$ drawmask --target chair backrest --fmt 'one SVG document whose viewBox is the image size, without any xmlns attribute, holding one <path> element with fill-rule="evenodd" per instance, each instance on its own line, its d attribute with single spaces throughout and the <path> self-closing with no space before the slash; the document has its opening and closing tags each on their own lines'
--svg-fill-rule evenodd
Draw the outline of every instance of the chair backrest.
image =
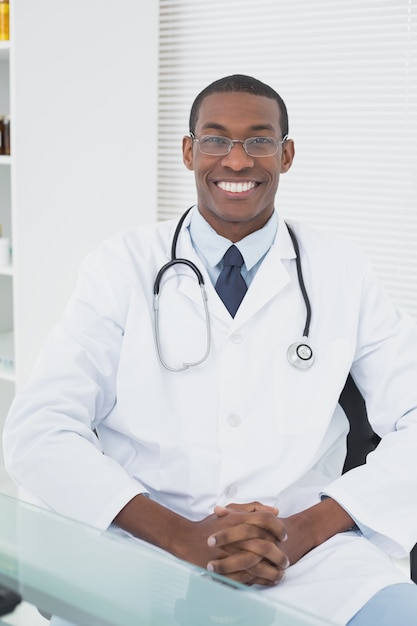
<svg viewBox="0 0 417 626">
<path fill-rule="evenodd" d="M 367 454 L 376 448 L 380 439 L 373 431 L 368 419 L 365 402 L 350 373 L 340 397 L 339 402 L 348 417 L 350 428 L 347 441 L 347 454 L 343 470 L 343 472 L 365 463 Z"/>
<path fill-rule="evenodd" d="M 347 442 L 347 454 L 343 470 L 343 472 L 365 463 L 367 454 L 376 448 L 380 439 L 374 432 L 368 420 L 365 402 L 352 377 L 349 373 L 344 389 L 341 394 L 339 401 L 347 416 L 350 426 Z M 417 583 L 417 543 L 410 554 L 410 561 L 411 577 L 413 581 Z"/>
</svg>

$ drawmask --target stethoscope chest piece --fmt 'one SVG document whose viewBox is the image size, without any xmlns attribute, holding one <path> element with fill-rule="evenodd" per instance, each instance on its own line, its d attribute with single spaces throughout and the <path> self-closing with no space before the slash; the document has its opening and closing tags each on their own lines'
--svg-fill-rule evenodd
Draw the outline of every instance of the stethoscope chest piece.
<svg viewBox="0 0 417 626">
<path fill-rule="evenodd" d="M 305 340 L 307 338 L 303 338 L 303 340 L 298 342 L 293 343 L 288 349 L 287 353 L 288 361 L 295 367 L 301 369 L 308 369 L 313 364 L 314 360 L 314 356 L 313 352 L 311 348 Z"/>
</svg>

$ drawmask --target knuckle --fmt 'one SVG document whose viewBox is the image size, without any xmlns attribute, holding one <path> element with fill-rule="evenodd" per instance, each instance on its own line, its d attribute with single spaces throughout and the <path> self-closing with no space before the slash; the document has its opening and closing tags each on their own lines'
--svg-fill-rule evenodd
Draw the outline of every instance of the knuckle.
<svg viewBox="0 0 417 626">
<path fill-rule="evenodd" d="M 210 571 L 212 571 L 219 574 L 223 574 L 227 573 L 227 568 L 225 568 L 224 563 L 224 559 L 216 561 L 211 561 L 210 564 L 211 566 Z"/>
<path fill-rule="evenodd" d="M 255 538 L 251 540 L 250 544 L 253 550 L 258 551 L 256 552 L 261 553 L 265 556 L 268 557 L 276 553 L 276 546 L 270 541 L 266 540 L 263 538 Z"/>
<path fill-rule="evenodd" d="M 239 583 L 240 582 L 247 585 L 253 585 L 256 579 L 251 573 L 247 572 L 243 572 L 239 577 L 240 579 Z"/>
<path fill-rule="evenodd" d="M 284 553 L 282 564 L 281 562 L 281 566 L 283 570 L 287 569 L 290 565 L 291 564 L 287 556 Z"/>
<path fill-rule="evenodd" d="M 283 570 L 279 570 L 273 582 L 276 584 L 282 581 L 285 577 L 285 571 Z"/>
<path fill-rule="evenodd" d="M 264 525 L 265 528 L 269 528 L 276 524 L 276 522 L 277 518 L 271 512 L 265 511 L 258 512 L 260 523 Z"/>
<path fill-rule="evenodd" d="M 240 566 L 244 569 L 248 569 L 253 567 L 258 564 L 261 559 L 262 558 L 255 553 L 253 552 L 245 552 L 238 555 L 241 557 L 239 558 Z"/>
<path fill-rule="evenodd" d="M 255 538 L 250 541 L 250 545 L 252 549 L 258 552 L 265 553 L 265 550 L 268 551 L 267 542 L 266 543 L 263 539 L 257 538 Z"/>
<path fill-rule="evenodd" d="M 242 531 L 243 539 L 250 540 L 255 540 L 263 535 L 263 530 L 255 526 L 249 525 L 242 525 Z"/>
</svg>

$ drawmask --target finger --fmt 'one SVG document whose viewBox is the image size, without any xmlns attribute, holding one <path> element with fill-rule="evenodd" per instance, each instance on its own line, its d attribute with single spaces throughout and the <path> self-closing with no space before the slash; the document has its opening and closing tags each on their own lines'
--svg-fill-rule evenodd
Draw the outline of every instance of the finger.
<svg viewBox="0 0 417 626">
<path fill-rule="evenodd" d="M 266 562 L 277 570 L 285 570 L 290 564 L 288 557 L 275 543 L 264 539 L 255 538 L 242 541 L 232 542 L 223 546 L 222 546 L 228 555 L 233 555 L 237 553 L 245 553 L 249 552 L 258 556 L 261 560 Z M 227 558 L 223 554 L 221 559 Z"/>
<path fill-rule="evenodd" d="M 270 506 L 255 501 L 250 503 L 239 503 L 241 504 L 231 503 L 225 507 L 218 505 L 214 508 L 214 512 L 219 516 L 224 516 L 231 510 L 242 512 L 248 512 L 265 511 L 277 516 L 279 512 L 278 508 Z"/>
<path fill-rule="evenodd" d="M 243 518 L 241 523 L 244 522 L 267 530 L 279 541 L 286 541 L 287 537 L 286 529 L 284 523 L 280 518 L 268 512 L 262 511 L 257 511 L 250 514 L 241 514 Z"/>
<path fill-rule="evenodd" d="M 220 530 L 209 537 L 209 545 L 224 545 L 233 541 L 243 540 L 254 537 L 259 537 L 266 538 L 265 532 L 268 532 L 272 541 L 286 541 L 287 535 L 285 527 L 281 519 L 269 513 L 262 512 L 244 513 L 233 513 L 228 510 L 229 521 L 227 527 Z M 239 530 L 234 531 L 235 528 Z"/>
<path fill-rule="evenodd" d="M 232 543 L 218 549 L 222 551 L 221 555 L 216 555 L 216 560 L 222 559 L 240 552 L 253 552 L 261 557 L 261 561 L 264 561 L 273 567 L 282 571 L 290 566 L 290 561 L 286 553 L 284 553 L 276 544 L 263 540 L 258 539 Z"/>
<path fill-rule="evenodd" d="M 271 513 L 263 511 L 257 511 L 250 513 L 239 513 L 242 517 L 239 523 L 247 523 L 269 531 L 278 541 L 286 540 L 286 530 L 282 519 Z"/>
<path fill-rule="evenodd" d="M 262 560 L 254 566 L 250 568 L 247 572 L 257 581 L 256 584 L 276 584 L 282 580 L 285 576 L 285 569 L 278 569 L 266 561 Z M 265 582 L 257 582 L 260 580 Z"/>
<path fill-rule="evenodd" d="M 210 561 L 207 565 L 207 570 L 219 574 L 226 575 L 248 570 L 256 565 L 262 558 L 262 557 L 253 552 L 239 551 L 229 556 L 219 559 Z"/>
<path fill-rule="evenodd" d="M 253 539 L 236 544 L 241 550 L 255 553 L 275 568 L 282 570 L 286 569 L 290 564 L 287 555 L 274 544 L 270 542 L 259 539 Z"/>
<path fill-rule="evenodd" d="M 285 577 L 285 572 L 282 573 L 282 578 L 278 580 L 271 581 L 263 578 L 257 578 L 259 577 L 252 578 L 249 582 L 245 583 L 249 586 L 255 585 L 270 586 L 268 587 L 274 586 L 282 582 Z"/>
<path fill-rule="evenodd" d="M 225 558 L 210 561 L 206 567 L 209 571 L 228 576 L 233 576 L 234 580 L 237 577 L 246 584 L 254 584 L 255 578 L 261 584 L 267 584 L 269 585 L 278 583 L 284 576 L 284 569 L 277 567 L 265 560 L 257 558 L 255 554 L 241 551 Z"/>
<path fill-rule="evenodd" d="M 217 504 L 214 508 L 214 513 L 219 517 L 223 517 L 231 512 L 232 508 L 229 508 L 218 505 Z"/>
<path fill-rule="evenodd" d="M 257 538 L 267 540 L 274 543 L 276 540 L 275 536 L 263 528 L 249 524 L 238 524 L 238 525 L 223 529 L 213 534 L 208 538 L 207 542 L 210 547 L 218 546 L 218 547 Z"/>
<path fill-rule="evenodd" d="M 276 516 L 279 514 L 279 509 L 276 507 L 265 505 L 261 503 L 257 502 L 254 502 L 254 511 L 262 511 L 269 512 Z"/>
</svg>

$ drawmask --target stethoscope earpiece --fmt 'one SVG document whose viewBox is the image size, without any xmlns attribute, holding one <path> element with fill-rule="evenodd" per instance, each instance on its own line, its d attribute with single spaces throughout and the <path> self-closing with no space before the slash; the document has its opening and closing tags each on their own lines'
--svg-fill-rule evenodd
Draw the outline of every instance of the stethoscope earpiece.
<svg viewBox="0 0 417 626">
<path fill-rule="evenodd" d="M 295 367 L 301 369 L 305 369 L 310 368 L 314 361 L 314 355 L 312 350 L 310 346 L 303 340 L 298 342 L 292 343 L 287 352 L 288 361 Z"/>
</svg>

